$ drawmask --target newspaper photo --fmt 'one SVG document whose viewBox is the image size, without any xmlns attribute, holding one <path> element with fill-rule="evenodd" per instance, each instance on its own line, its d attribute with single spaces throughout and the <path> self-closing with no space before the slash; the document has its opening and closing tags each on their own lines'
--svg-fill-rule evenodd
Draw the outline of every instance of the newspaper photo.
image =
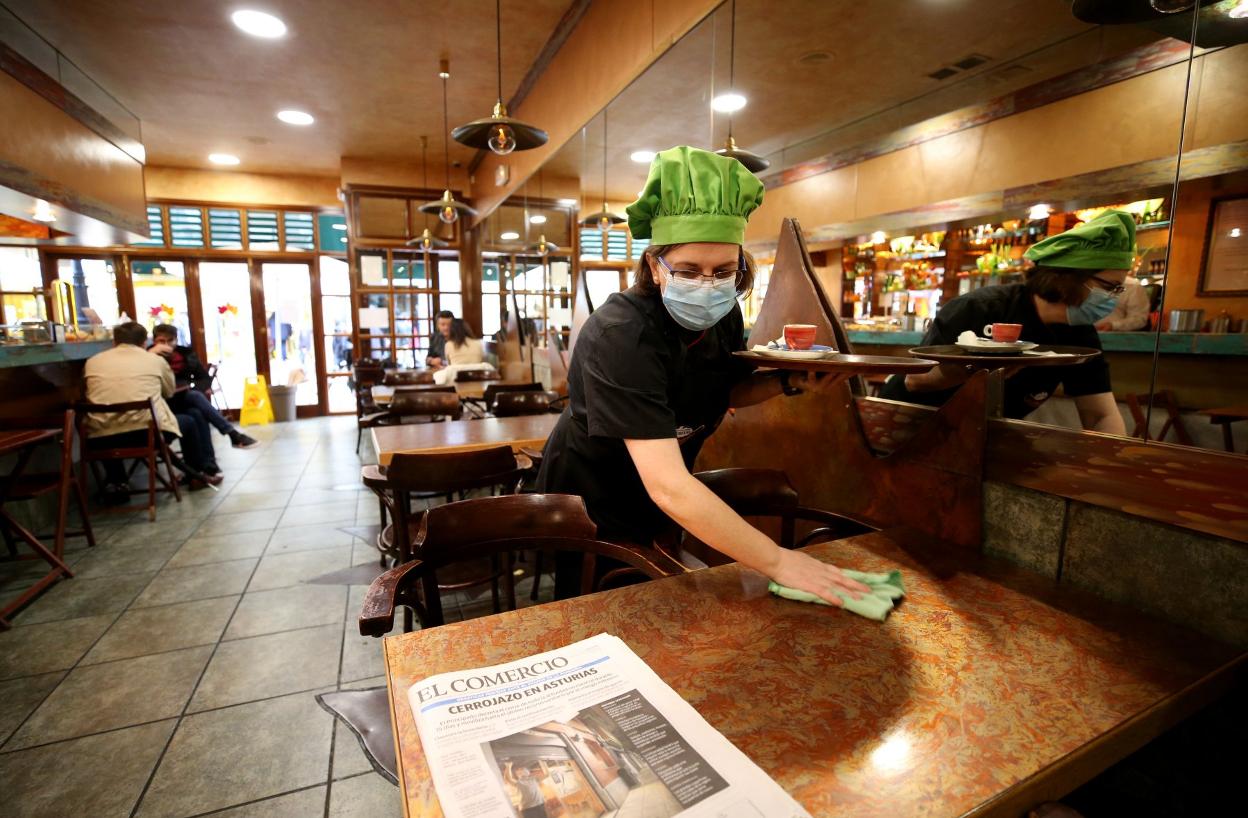
<svg viewBox="0 0 1248 818">
<path fill-rule="evenodd" d="M 501 665 L 433 676 L 413 685 L 408 695 L 438 797 L 447 818 L 793 818 L 809 814 L 656 675 L 622 640 L 605 633 L 556 650 Z"/>
</svg>

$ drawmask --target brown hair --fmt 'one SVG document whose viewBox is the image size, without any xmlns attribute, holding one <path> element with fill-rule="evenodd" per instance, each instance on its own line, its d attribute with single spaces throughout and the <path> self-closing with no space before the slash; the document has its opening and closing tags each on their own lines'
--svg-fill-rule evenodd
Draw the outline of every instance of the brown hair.
<svg viewBox="0 0 1248 818">
<path fill-rule="evenodd" d="M 178 330 L 174 325 L 167 324 L 157 324 L 153 329 L 151 333 L 153 338 L 160 337 L 172 338 L 175 344 L 180 336 Z"/>
<path fill-rule="evenodd" d="M 1073 306 L 1081 304 L 1087 296 L 1086 283 L 1102 271 L 1098 269 L 1085 269 L 1037 265 L 1024 273 L 1027 291 L 1050 303 L 1062 303 Z"/>
<path fill-rule="evenodd" d="M 659 293 L 659 286 L 655 283 L 651 273 L 650 260 L 685 245 L 681 244 L 657 245 L 649 245 L 640 257 L 634 275 L 633 286 L 645 295 L 654 295 Z M 752 290 L 755 272 L 755 263 L 751 254 L 742 247 L 741 256 L 744 260 L 744 271 L 737 276 L 736 291 L 739 296 L 744 296 Z"/>
<path fill-rule="evenodd" d="M 115 344 L 129 344 L 141 347 L 145 344 L 148 334 L 146 327 L 134 321 L 130 321 L 115 326 L 113 330 L 113 337 Z"/>
</svg>

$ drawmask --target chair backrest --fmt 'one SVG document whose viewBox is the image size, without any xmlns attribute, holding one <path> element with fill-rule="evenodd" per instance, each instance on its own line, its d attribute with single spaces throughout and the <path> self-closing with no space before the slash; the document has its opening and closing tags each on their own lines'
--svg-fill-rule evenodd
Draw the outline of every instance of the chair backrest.
<svg viewBox="0 0 1248 818">
<path fill-rule="evenodd" d="M 506 484 L 518 479 L 522 466 L 508 445 L 503 445 L 492 448 L 459 452 L 395 453 L 385 471 L 388 484 L 395 492 L 418 493 L 447 493 Z"/>
<path fill-rule="evenodd" d="M 483 401 L 487 410 L 491 410 L 498 395 L 507 392 L 523 392 L 544 391 L 543 385 L 537 381 L 527 383 L 495 383 L 486 385 L 483 394 Z"/>
<path fill-rule="evenodd" d="M 402 370 L 385 374 L 383 383 L 389 386 L 430 384 L 434 383 L 433 370 Z"/>
<path fill-rule="evenodd" d="M 389 414 L 396 416 L 418 416 L 437 417 L 442 416 L 457 419 L 462 416 L 462 408 L 458 396 L 453 392 L 407 389 L 395 390 L 388 409 Z"/>
<path fill-rule="evenodd" d="M 484 369 L 476 370 L 458 370 L 455 374 L 455 380 L 459 382 L 478 381 L 486 381 L 497 380 L 500 378 L 499 374 L 496 370 Z"/>
<path fill-rule="evenodd" d="M 73 438 L 76 426 L 76 412 L 71 408 L 67 408 L 57 415 L 29 416 L 17 416 L 5 418 L 0 422 L 0 429 L 9 430 L 48 430 L 60 428 L 62 452 L 60 467 L 63 473 L 68 469 L 72 475 L 73 449 Z"/>
<path fill-rule="evenodd" d="M 142 446 L 131 446 L 108 449 L 90 448 L 83 446 L 82 459 L 109 459 L 118 457 L 120 452 L 145 453 L 156 446 L 158 426 L 155 398 L 150 399 L 110 404 L 96 404 L 85 401 L 74 403 L 75 423 L 80 440 L 86 441 L 88 437 L 88 423 L 90 415 L 121 415 L 143 413 L 147 415 L 147 443 Z"/>
<path fill-rule="evenodd" d="M 596 558 L 601 556 L 622 562 L 652 580 L 684 573 L 688 569 L 658 549 L 630 546 L 596 539 L 596 526 L 585 511 L 583 500 L 578 496 L 551 494 L 520 494 L 467 500 L 434 507 L 424 514 L 414 545 L 415 559 L 394 568 L 377 578 L 369 588 L 359 620 L 361 634 L 380 636 L 392 629 L 395 605 L 408 605 L 418 610 L 425 626 L 441 624 L 443 620 L 435 571 L 449 564 L 480 559 L 526 549 L 575 552 L 582 554 L 582 593 L 593 591 Z M 418 586 L 423 587 L 423 597 L 415 593 Z"/>
<path fill-rule="evenodd" d="M 497 395 L 494 406 L 494 414 L 498 417 L 504 417 L 545 414 L 551 410 L 551 403 L 560 396 L 554 391 L 524 391 L 522 392 L 507 392 Z"/>
</svg>

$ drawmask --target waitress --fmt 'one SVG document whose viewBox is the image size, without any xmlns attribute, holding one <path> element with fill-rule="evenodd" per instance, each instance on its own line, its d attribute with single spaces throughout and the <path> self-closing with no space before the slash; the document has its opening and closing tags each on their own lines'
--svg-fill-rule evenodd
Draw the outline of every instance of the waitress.
<svg viewBox="0 0 1248 818">
<path fill-rule="evenodd" d="M 1067 345 L 1102 349 L 1095 325 L 1112 314 L 1135 255 L 1135 223 L 1130 214 L 1110 209 L 1090 221 L 1034 244 L 1023 256 L 1035 265 L 1026 271 L 1023 283 L 980 288 L 950 301 L 941 308 L 924 336 L 922 346 L 953 344 L 964 330 L 980 335 L 988 323 L 1022 324 L 1021 340 L 1050 345 Z M 1028 367 L 1016 372 L 1005 380 L 1003 415 L 1021 419 L 1037 409 L 1061 386 L 1065 395 L 1073 399 L 1083 429 L 1124 436 L 1125 426 L 1112 392 L 1108 365 L 1101 355 L 1080 365 Z M 946 364 L 922 374 L 890 377 L 881 393 L 884 398 L 936 406 L 943 404 L 972 373 L 959 365 Z"/>
<path fill-rule="evenodd" d="M 754 273 L 752 261 L 742 250 L 746 220 L 763 200 L 763 184 L 737 160 L 689 147 L 676 147 L 657 154 L 640 198 L 626 209 L 633 238 L 653 241 L 639 260 L 632 288 L 610 296 L 587 320 L 577 339 L 568 374 L 569 403 L 548 440 L 537 483 L 538 491 L 581 495 L 602 539 L 649 545 L 672 521 L 714 549 L 786 586 L 817 594 L 835 606 L 841 604 L 836 590 L 858 595 L 869 590 L 835 568 L 798 551 L 784 549 L 746 522 L 689 472 L 703 440 L 715 429 L 729 407 L 748 406 L 782 394 L 817 388 L 815 379 L 754 376 L 751 366 L 731 354 L 744 348 L 743 318 L 736 297 L 750 290 Z M 560 563 L 555 594 L 565 597 L 577 593 L 577 563 Z M 693 436 L 677 444 L 678 428 L 695 430 Z"/>
</svg>

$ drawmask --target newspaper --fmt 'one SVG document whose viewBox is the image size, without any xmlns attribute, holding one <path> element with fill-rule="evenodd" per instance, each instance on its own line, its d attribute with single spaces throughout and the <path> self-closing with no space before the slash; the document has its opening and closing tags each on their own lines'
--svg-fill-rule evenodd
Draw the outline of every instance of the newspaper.
<svg viewBox="0 0 1248 818">
<path fill-rule="evenodd" d="M 410 688 L 409 699 L 439 800 L 447 818 L 671 818 L 795 818 L 810 815 L 780 787 L 674 692 L 618 637 L 602 634 L 559 649 L 505 664 L 429 677 Z"/>
</svg>

